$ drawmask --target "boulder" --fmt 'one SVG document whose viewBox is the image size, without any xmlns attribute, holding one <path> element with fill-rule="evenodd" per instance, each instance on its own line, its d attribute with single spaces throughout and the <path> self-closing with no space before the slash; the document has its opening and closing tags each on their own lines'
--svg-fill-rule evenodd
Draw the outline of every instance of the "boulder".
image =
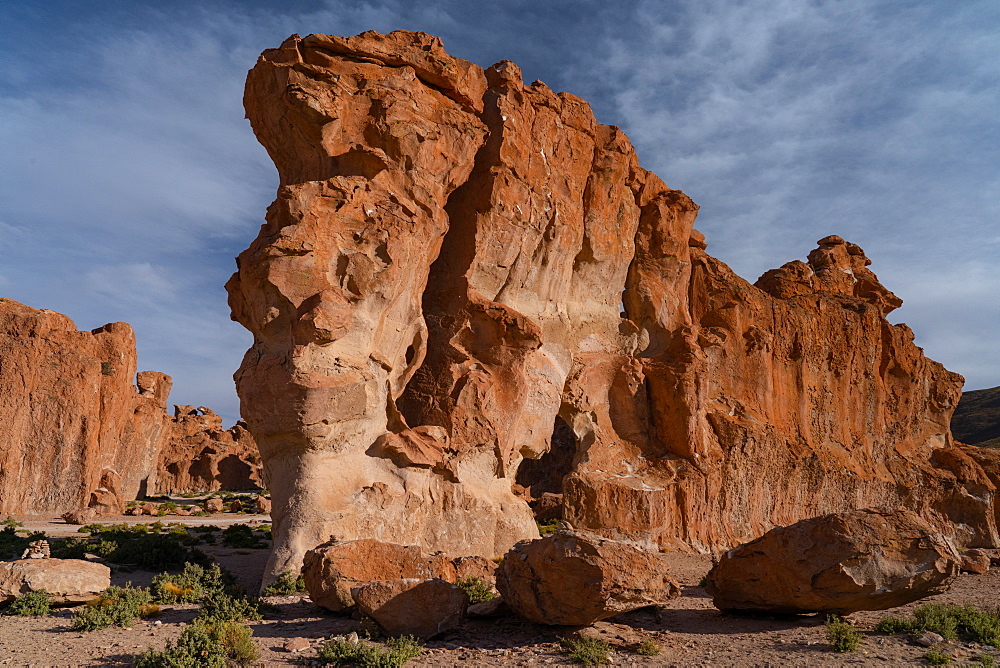
<svg viewBox="0 0 1000 668">
<path fill-rule="evenodd" d="M 663 604 L 680 594 L 679 585 L 668 576 L 668 558 L 663 554 L 642 549 L 637 545 L 576 532 L 560 532 L 538 540 L 519 543 L 507 554 L 497 570 L 497 587 L 507 605 L 519 615 L 537 623 L 560 625 L 587 625 L 620 613 L 644 607 Z"/>
<path fill-rule="evenodd" d="M 205 511 L 211 513 L 222 513 L 225 509 L 225 504 L 221 498 L 211 498 L 204 501 L 202 505 Z"/>
<path fill-rule="evenodd" d="M 961 556 L 961 562 L 960 569 L 964 572 L 976 574 L 985 574 L 990 568 L 992 559 L 988 552 L 977 549 L 965 551 Z"/>
<path fill-rule="evenodd" d="M 271 510 L 271 500 L 263 496 L 257 496 L 255 499 L 255 505 L 256 509 L 259 514 L 270 514 Z"/>
<path fill-rule="evenodd" d="M 5 562 L 0 562 L 0 604 L 27 593 L 43 590 L 48 591 L 55 603 L 81 603 L 91 600 L 110 585 L 110 568 L 104 565 L 82 560 L 42 558 Z"/>
<path fill-rule="evenodd" d="M 365 583 L 353 588 L 351 593 L 360 612 L 372 618 L 390 635 L 411 635 L 427 639 L 458 627 L 464 621 L 469 602 L 468 598 L 462 589 L 451 583 L 436 578 L 427 580 L 401 579 Z"/>
<path fill-rule="evenodd" d="M 813 515 L 878 505 L 911 508 L 968 547 L 1000 544 L 992 483 L 977 460 L 957 456 L 948 426 L 963 380 L 923 355 L 910 329 L 885 318 L 902 301 L 878 281 L 862 248 L 832 234 L 807 255 L 749 282 L 707 253 L 704 237 L 693 227 L 699 206 L 641 166 L 629 139 L 615 126 L 599 124 L 585 101 L 537 82 L 526 85 L 517 66 L 506 60 L 486 69 L 449 55 L 438 38 L 423 33 L 370 31 L 357 36 L 295 35 L 263 53 L 248 75 L 243 103 L 254 132 L 274 161 L 281 184 L 258 237 L 239 257 L 238 269 L 227 284 L 232 317 L 254 334 L 254 343 L 234 377 L 274 495 L 274 553 L 268 575 L 299 569 L 305 550 L 326 540 L 372 537 L 433 551 L 496 557 L 520 540 L 539 537 L 527 499 L 562 493 L 562 519 L 576 529 L 641 543 L 650 548 L 724 549 Z"/>
<path fill-rule="evenodd" d="M 845 614 L 861 610 L 881 610 L 895 607 L 946 591 L 959 570 L 961 559 L 952 545 L 912 511 L 858 510 L 806 519 L 787 527 L 773 529 L 760 538 L 725 553 L 707 576 L 706 589 L 718 609 L 791 614 L 825 612 Z"/>
<path fill-rule="evenodd" d="M 487 560 L 476 557 L 449 558 L 441 553 L 426 554 L 417 546 L 405 546 L 369 539 L 343 542 L 333 541 L 307 551 L 302 572 L 309 597 L 320 606 L 338 613 L 356 604 L 351 591 L 362 584 L 375 581 L 420 580 L 439 579 L 452 582 L 468 577 L 481 577 L 491 584 L 494 565 Z"/>
</svg>

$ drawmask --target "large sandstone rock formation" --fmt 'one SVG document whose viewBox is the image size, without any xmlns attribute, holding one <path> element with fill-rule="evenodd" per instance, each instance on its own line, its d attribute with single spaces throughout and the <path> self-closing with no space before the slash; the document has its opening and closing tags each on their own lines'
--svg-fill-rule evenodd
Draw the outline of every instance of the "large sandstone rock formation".
<svg viewBox="0 0 1000 668">
<path fill-rule="evenodd" d="M 255 489 L 264 486 L 259 455 L 253 439 L 242 420 L 229 429 L 222 428 L 222 418 L 208 408 L 185 405 L 174 405 L 174 418 L 170 422 L 169 440 L 161 450 L 157 461 L 156 493 L 174 493 L 224 490 L 235 491 Z"/>
<path fill-rule="evenodd" d="M 826 612 L 845 614 L 862 610 L 882 610 L 903 605 L 947 590 L 949 584 L 958 574 L 962 559 L 949 542 L 935 532 L 913 511 L 889 511 L 857 510 L 807 519 L 787 527 L 776 528 L 757 539 L 727 552 L 707 575 L 705 589 L 713 598 L 714 605 L 722 610 L 764 611 L 787 614 Z"/>
<path fill-rule="evenodd" d="M 148 476 L 156 469 L 156 446 L 167 434 L 166 402 L 172 382 L 168 375 L 147 371 L 136 375 L 135 339 L 130 325 L 115 322 L 89 332 L 79 331 L 69 318 L 54 311 L 33 309 L 8 299 L 0 299 L 0 514 L 58 514 L 90 506 L 92 493 L 114 478 L 122 496 L 131 499 L 144 492 Z"/>
<path fill-rule="evenodd" d="M 25 594 L 44 590 L 51 595 L 53 602 L 60 603 L 82 603 L 94 598 L 111 584 L 111 569 L 105 565 L 77 559 L 25 559 L 8 562 L 0 562 L 0 605 Z"/>
<path fill-rule="evenodd" d="M 642 167 L 620 129 L 598 124 L 585 101 L 536 82 L 526 87 L 515 64 L 505 61 L 486 69 L 448 55 L 437 38 L 421 33 L 365 33 L 355 37 L 294 36 L 263 54 L 248 76 L 244 105 L 254 130 L 277 166 L 280 188 L 257 238 L 241 256 L 229 287 L 232 315 L 256 337 L 236 376 L 244 413 L 261 450 L 275 500 L 272 575 L 299 565 L 304 551 L 328 539 L 376 538 L 459 554 L 499 555 L 518 540 L 538 536 L 526 502 L 511 492 L 522 459 L 545 455 L 558 417 L 572 430 L 575 454 L 563 483 L 563 517 L 576 528 L 659 546 L 728 547 L 804 517 L 864 506 L 908 506 L 970 543 L 996 543 L 992 485 L 978 465 L 952 446 L 948 425 L 963 379 L 923 356 L 908 328 L 884 319 L 901 301 L 877 282 L 861 249 L 834 236 L 824 239 L 806 262 L 792 262 L 751 284 L 705 252 L 705 238 L 692 228 L 698 206 Z"/>
<path fill-rule="evenodd" d="M 194 419 L 181 415 L 172 419 L 165 411 L 172 378 L 150 370 L 136 374 L 135 334 L 127 323 L 112 323 L 89 332 L 79 331 L 67 316 L 48 310 L 36 310 L 9 299 L 0 299 L 0 516 L 34 514 L 55 515 L 69 513 L 83 517 L 121 513 L 124 501 L 175 488 L 245 489 L 261 478 L 254 444 L 244 427 L 222 430 L 220 420 L 209 411 Z M 233 455 L 241 459 L 239 464 L 225 458 Z M 245 481 L 236 477 L 246 471 Z"/>
</svg>

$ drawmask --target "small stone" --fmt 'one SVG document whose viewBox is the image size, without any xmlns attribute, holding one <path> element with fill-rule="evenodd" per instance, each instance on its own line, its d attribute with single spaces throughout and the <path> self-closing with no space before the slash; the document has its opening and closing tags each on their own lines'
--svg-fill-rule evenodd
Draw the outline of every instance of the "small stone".
<svg viewBox="0 0 1000 668">
<path fill-rule="evenodd" d="M 296 653 L 307 650 L 312 646 L 308 639 L 300 637 L 297 637 L 285 643 L 284 650 L 288 652 Z"/>
<path fill-rule="evenodd" d="M 916 643 L 925 647 L 930 647 L 944 641 L 944 638 L 940 635 L 931 631 L 927 631 L 917 638 L 915 640 Z"/>
</svg>

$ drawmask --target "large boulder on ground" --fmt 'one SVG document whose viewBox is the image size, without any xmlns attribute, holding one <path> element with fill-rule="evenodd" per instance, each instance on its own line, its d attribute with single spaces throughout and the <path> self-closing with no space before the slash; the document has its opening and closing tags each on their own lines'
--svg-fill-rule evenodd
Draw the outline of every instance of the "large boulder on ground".
<svg viewBox="0 0 1000 668">
<path fill-rule="evenodd" d="M 450 558 L 441 553 L 426 554 L 417 546 L 407 546 L 381 542 L 373 539 L 341 542 L 331 541 L 306 552 L 302 573 L 309 596 L 316 604 L 335 612 L 345 610 L 356 603 L 352 590 L 363 584 L 378 581 L 391 581 L 405 579 L 417 581 L 437 578 L 449 582 L 475 576 L 492 583 L 493 563 L 481 557 L 468 557 Z"/>
<path fill-rule="evenodd" d="M 55 603 L 81 603 L 91 600 L 110 585 L 110 568 L 104 565 L 82 560 L 70 559 L 26 559 L 9 562 L 0 562 L 0 603 L 8 601 L 27 593 L 43 590 L 48 591 Z"/>
<path fill-rule="evenodd" d="M 713 596 L 713 605 L 722 610 L 761 611 L 792 614 L 822 612 L 845 614 L 861 610 L 881 610 L 903 605 L 946 590 L 959 571 L 961 559 L 950 542 L 932 531 L 928 524 L 912 511 L 857 510 L 803 520 L 787 527 L 773 529 L 761 537 L 726 553 L 707 576 L 706 591 Z"/>
<path fill-rule="evenodd" d="M 663 554 L 645 550 L 634 544 L 576 532 L 561 532 L 538 540 L 518 543 L 505 557 L 497 571 L 497 588 L 509 606 L 521 616 L 538 623 L 562 625 L 587 625 L 614 615 L 643 607 L 662 604 L 680 594 L 680 587 L 669 577 L 667 558 Z"/>
<path fill-rule="evenodd" d="M 365 583 L 353 589 L 352 594 L 360 612 L 372 618 L 390 635 L 413 635 L 426 639 L 458 627 L 464 619 L 470 601 L 463 590 L 454 584 L 436 578 L 427 580 L 401 579 Z"/>
</svg>

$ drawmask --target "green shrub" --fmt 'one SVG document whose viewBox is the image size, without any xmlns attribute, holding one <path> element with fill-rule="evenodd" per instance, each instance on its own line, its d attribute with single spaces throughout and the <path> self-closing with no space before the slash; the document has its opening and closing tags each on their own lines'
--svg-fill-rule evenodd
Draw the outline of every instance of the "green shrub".
<svg viewBox="0 0 1000 668">
<path fill-rule="evenodd" d="M 836 616 L 828 616 L 825 623 L 827 640 L 832 650 L 840 653 L 852 652 L 858 649 L 862 641 L 863 637 L 851 623 Z"/>
<path fill-rule="evenodd" d="M 946 640 L 955 640 L 961 638 L 965 640 L 995 646 L 1000 645 L 1000 614 L 996 611 L 982 611 L 972 606 L 964 606 L 936 603 L 929 603 L 918 606 L 908 618 L 885 616 L 876 624 L 875 631 L 885 634 L 897 634 L 902 633 L 921 634 L 927 631 L 938 633 Z"/>
<path fill-rule="evenodd" d="M 972 660 L 976 661 L 982 664 L 984 668 L 993 668 L 995 665 L 995 661 L 992 655 L 984 654 L 977 657 Z"/>
<path fill-rule="evenodd" d="M 544 536 L 556 533 L 560 528 L 560 521 L 557 519 L 551 519 L 536 523 L 540 535 Z"/>
<path fill-rule="evenodd" d="M 135 664 L 137 668 L 226 668 L 229 664 L 229 660 L 241 666 L 252 664 L 258 657 L 258 651 L 252 639 L 252 630 L 238 622 L 228 621 L 207 621 L 199 619 L 187 626 L 175 645 L 168 644 L 165 650 L 161 652 L 150 649 L 139 657 Z"/>
<path fill-rule="evenodd" d="M 931 650 L 924 654 L 923 658 L 928 661 L 931 665 L 944 665 L 952 663 L 954 660 L 950 655 L 939 650 Z"/>
<path fill-rule="evenodd" d="M 472 604 L 488 601 L 496 598 L 498 594 L 494 591 L 493 586 L 481 578 L 476 576 L 470 576 L 470 577 L 459 579 L 456 583 L 466 594 Z"/>
<path fill-rule="evenodd" d="M 245 524 L 239 524 L 229 525 L 223 532 L 223 542 L 225 546 L 236 548 L 259 549 L 265 549 L 269 547 L 266 538 L 255 534 L 252 528 Z"/>
<path fill-rule="evenodd" d="M 262 596 L 287 595 L 305 591 L 305 584 L 302 575 L 296 576 L 290 571 L 284 571 L 270 584 L 262 591 Z"/>
<path fill-rule="evenodd" d="M 131 624 L 142 616 L 154 612 L 150 606 L 152 597 L 146 588 L 133 588 L 130 583 L 124 587 L 110 586 L 97 598 L 89 602 L 83 607 L 74 612 L 70 625 L 73 630 L 82 631 L 91 631 L 109 627 L 115 625 L 124 627 Z"/>
<path fill-rule="evenodd" d="M 51 596 L 46 590 L 37 590 L 39 591 L 30 592 L 15 598 L 6 609 L 5 614 L 15 616 L 44 616 L 50 614 L 52 600 Z"/>
<path fill-rule="evenodd" d="M 0 532 L 0 560 L 15 559 L 19 558 L 30 542 L 45 538 L 45 534 L 39 532 L 24 536 L 20 535 L 15 527 L 11 526 L 5 526 Z"/>
<path fill-rule="evenodd" d="M 411 636 L 403 636 L 387 640 L 384 645 L 364 641 L 352 642 L 341 639 L 335 639 L 327 642 L 319 649 L 318 657 L 321 662 L 337 666 L 356 665 L 365 668 L 402 668 L 408 661 L 422 654 L 422 648 L 416 639 Z"/>
<path fill-rule="evenodd" d="M 198 564 L 185 563 L 183 571 L 179 574 L 162 573 L 153 577 L 150 588 L 152 596 L 155 601 L 166 604 L 177 603 L 192 603 L 200 600 L 207 595 L 224 593 L 228 587 L 233 586 L 233 580 L 231 575 L 223 571 L 217 563 L 206 568 Z"/>
<path fill-rule="evenodd" d="M 0 526 L 12 528 L 16 529 L 24 527 L 23 523 L 18 521 L 14 518 L 12 516 L 8 516 L 6 519 L 0 522 Z"/>
<path fill-rule="evenodd" d="M 640 642 L 636 648 L 636 653 L 645 656 L 655 656 L 661 654 L 661 649 L 658 643 L 651 639 L 647 638 Z"/>
<path fill-rule="evenodd" d="M 201 609 L 198 618 L 217 622 L 230 621 L 257 620 L 262 619 L 260 599 L 248 597 L 235 597 L 219 592 L 214 592 L 206 595 Z"/>
<path fill-rule="evenodd" d="M 609 664 L 610 660 L 611 645 L 602 639 L 590 636 L 581 635 L 575 638 L 563 639 L 562 644 L 564 653 L 574 662 L 582 665 L 593 666 Z"/>
</svg>

